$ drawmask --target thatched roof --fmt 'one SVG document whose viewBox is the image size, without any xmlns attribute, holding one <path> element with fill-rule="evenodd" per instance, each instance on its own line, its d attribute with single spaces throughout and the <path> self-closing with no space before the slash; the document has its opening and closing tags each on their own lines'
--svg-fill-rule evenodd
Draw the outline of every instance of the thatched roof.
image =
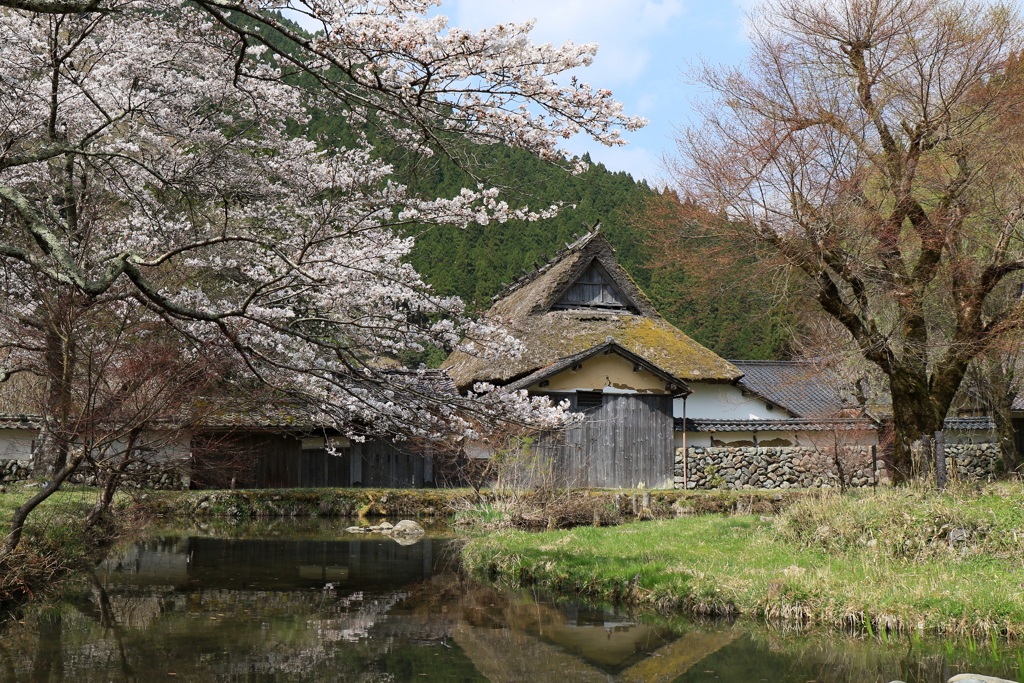
<svg viewBox="0 0 1024 683">
<path fill-rule="evenodd" d="M 460 388 L 482 381 L 506 385 L 570 356 L 584 352 L 612 338 L 615 343 L 661 368 L 665 373 L 687 381 L 733 382 L 743 373 L 730 363 L 699 344 L 662 318 L 645 295 L 615 260 L 614 249 L 597 228 L 556 254 L 551 261 L 509 286 L 495 297 L 495 303 L 486 315 L 489 320 L 502 325 L 518 338 L 527 349 L 520 357 L 489 358 L 460 351 L 452 354 L 442 366 Z M 558 303 L 569 289 L 594 262 L 598 263 L 625 304 L 621 310 L 557 308 Z"/>
</svg>

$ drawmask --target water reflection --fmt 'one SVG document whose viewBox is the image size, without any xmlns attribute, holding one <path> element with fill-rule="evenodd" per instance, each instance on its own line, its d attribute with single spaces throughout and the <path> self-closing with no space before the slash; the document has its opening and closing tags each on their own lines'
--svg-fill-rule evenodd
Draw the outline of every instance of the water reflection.
<svg viewBox="0 0 1024 683">
<path fill-rule="evenodd" d="M 266 683 L 309 681 L 491 681 L 495 682 L 648 681 L 819 681 L 826 683 L 902 680 L 937 683 L 964 669 L 1015 678 L 1024 655 L 1003 649 L 962 651 L 931 641 L 888 644 L 829 635 L 812 637 L 737 625 L 697 625 L 637 618 L 610 607 L 553 603 L 536 594 L 500 591 L 467 581 L 457 573 L 457 545 L 446 538 L 428 538 L 407 547 L 381 537 L 337 537 L 333 529 L 294 528 L 231 529 L 230 537 L 215 530 L 169 533 L 133 545 L 111 557 L 56 603 L 29 605 L 19 623 L 9 623 L 0 641 L 0 682 L 125 681 L 173 680 Z"/>
</svg>

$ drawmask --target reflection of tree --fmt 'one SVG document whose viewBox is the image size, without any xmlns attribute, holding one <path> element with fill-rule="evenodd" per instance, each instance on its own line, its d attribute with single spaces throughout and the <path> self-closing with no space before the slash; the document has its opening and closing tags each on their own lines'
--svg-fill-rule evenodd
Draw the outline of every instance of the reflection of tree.
<svg viewBox="0 0 1024 683">
<path fill-rule="evenodd" d="M 94 601 L 99 609 L 99 624 L 114 637 L 121 671 L 126 678 L 133 676 L 134 672 L 129 662 L 124 643 L 122 629 L 112 607 L 108 594 L 94 573 L 89 576 Z"/>
<path fill-rule="evenodd" d="M 41 613 L 37 619 L 37 630 L 38 642 L 30 676 L 31 683 L 48 683 L 52 680 L 60 681 L 64 680 L 64 660 L 62 650 L 63 621 L 61 611 L 52 608 Z"/>
<path fill-rule="evenodd" d="M 383 588 L 337 585 L 274 590 L 204 586 L 186 577 L 177 585 L 141 582 L 126 569 L 147 565 L 136 556 L 122 558 L 122 569 L 90 578 L 61 606 L 29 605 L 22 625 L 15 624 L 0 640 L 0 682 L 73 680 L 77 682 L 142 681 L 172 672 L 181 680 L 368 681 L 527 680 L 706 681 L 705 670 L 716 670 L 722 680 L 757 680 L 774 670 L 793 670 L 824 683 L 868 683 L 883 674 L 910 680 L 946 680 L 937 673 L 958 659 L 943 652 L 941 643 L 914 643 L 910 652 L 899 646 L 837 636 L 787 635 L 778 631 L 723 628 L 717 625 L 672 627 L 637 620 L 614 609 L 582 605 L 558 605 L 538 595 L 503 591 L 473 582 L 453 572 L 444 571 L 446 550 L 431 553 L 432 571 L 417 581 L 399 580 Z M 187 540 L 167 537 L 144 545 L 152 552 L 190 557 L 192 549 Z"/>
</svg>

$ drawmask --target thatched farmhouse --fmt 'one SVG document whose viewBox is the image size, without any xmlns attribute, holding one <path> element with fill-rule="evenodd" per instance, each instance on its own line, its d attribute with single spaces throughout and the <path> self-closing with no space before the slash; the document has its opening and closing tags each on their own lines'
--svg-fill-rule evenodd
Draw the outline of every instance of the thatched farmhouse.
<svg viewBox="0 0 1024 683">
<path fill-rule="evenodd" d="M 606 487 L 671 487 L 673 482 L 675 402 L 691 394 L 693 385 L 728 386 L 742 377 L 742 372 L 668 323 L 616 261 L 613 248 L 597 227 L 555 255 L 555 259 L 516 281 L 495 297 L 493 306 L 486 315 L 491 321 L 506 326 L 526 347 L 519 357 L 490 358 L 457 351 L 442 366 L 461 390 L 470 388 L 479 381 L 568 400 L 573 410 L 588 414 L 586 422 L 541 440 L 535 450 L 548 456 L 561 484 Z"/>
<path fill-rule="evenodd" d="M 441 368 L 422 377 L 436 394 L 455 395 L 483 382 L 564 401 L 584 419 L 562 430 L 537 436 L 523 450 L 513 468 L 505 456 L 502 483 L 615 488 L 776 488 L 881 484 L 888 478 L 881 416 L 856 405 L 841 381 L 821 367 L 805 362 L 724 360 L 666 321 L 615 259 L 614 249 L 596 226 L 545 263 L 496 295 L 486 317 L 519 338 L 525 351 L 517 356 L 455 352 Z M 409 487 L 458 484 L 467 471 L 465 458 L 494 456 L 495 442 L 438 445 L 391 441 L 371 425 L 362 425 L 367 440 L 348 439 L 336 429 L 318 426 L 284 408 L 263 405 L 229 409 L 216 406 L 170 440 L 153 430 L 153 457 L 145 459 L 159 477 L 175 461 L 173 486 L 210 487 L 380 486 Z M 993 423 L 985 416 L 947 419 L 945 444 L 955 472 L 974 478 L 994 474 L 1000 453 Z M 33 445 L 42 422 L 28 410 L 5 402 L 0 391 L 0 484 L 30 476 Z M 1013 414 L 1024 426 L 1024 399 Z"/>
<path fill-rule="evenodd" d="M 687 488 L 824 485 L 839 476 L 865 484 L 878 482 L 877 422 L 851 406 L 814 364 L 790 362 L 726 361 L 666 321 L 615 259 L 614 249 L 597 227 L 556 253 L 553 259 L 505 288 L 495 298 L 486 318 L 508 329 L 526 348 L 518 358 L 456 352 L 442 366 L 462 392 L 481 381 L 569 402 L 572 410 L 586 414 L 585 420 L 558 433 L 544 435 L 531 446 L 528 464 L 538 476 L 564 486 Z M 849 472 L 835 472 L 836 451 L 855 453 Z"/>
</svg>

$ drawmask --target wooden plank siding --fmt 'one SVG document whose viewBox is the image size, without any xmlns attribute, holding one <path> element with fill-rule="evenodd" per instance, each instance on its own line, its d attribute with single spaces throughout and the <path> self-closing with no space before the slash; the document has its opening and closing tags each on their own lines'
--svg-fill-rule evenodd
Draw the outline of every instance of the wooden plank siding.
<svg viewBox="0 0 1024 683">
<path fill-rule="evenodd" d="M 536 473 L 534 479 L 547 477 L 552 470 L 558 485 L 572 487 L 635 488 L 641 483 L 650 488 L 672 488 L 674 462 L 672 397 L 667 395 L 633 394 L 610 394 L 604 394 L 602 406 L 587 411 L 587 420 L 575 426 L 542 436 L 533 448 Z M 567 395 L 551 393 L 552 400 L 560 400 Z"/>
<path fill-rule="evenodd" d="M 582 276 L 571 285 L 559 301 L 555 304 L 555 308 L 626 308 L 628 303 L 624 296 L 618 291 L 603 268 L 595 262 L 591 264 Z"/>
<path fill-rule="evenodd" d="M 193 488 L 298 488 L 344 487 L 357 486 L 397 488 L 421 487 L 434 484 L 433 462 L 429 453 L 424 454 L 403 445 L 384 440 L 371 440 L 338 449 L 337 454 L 332 454 L 323 449 L 301 449 L 302 440 L 295 435 L 267 433 L 250 433 L 226 435 L 205 435 L 193 443 Z"/>
<path fill-rule="evenodd" d="M 354 444 L 348 450 L 351 463 L 351 484 L 372 487 L 401 488 L 420 488 L 426 484 L 433 484 L 432 458 L 429 453 L 420 453 L 404 445 L 378 439 Z"/>
</svg>

